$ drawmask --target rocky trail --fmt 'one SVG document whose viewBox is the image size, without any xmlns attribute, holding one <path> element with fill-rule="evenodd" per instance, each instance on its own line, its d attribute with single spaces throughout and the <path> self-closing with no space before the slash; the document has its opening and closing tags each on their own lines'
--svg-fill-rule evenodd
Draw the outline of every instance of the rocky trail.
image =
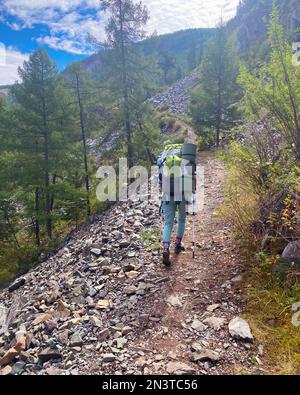
<svg viewBox="0 0 300 395">
<path fill-rule="evenodd" d="M 171 268 L 163 268 L 157 246 L 157 235 L 160 224 L 158 213 L 158 203 L 120 203 L 108 210 L 88 231 L 84 228 L 77 232 L 58 253 L 0 293 L 0 374 L 74 375 L 83 374 L 198 374 L 202 375 L 221 374 L 263 373 L 262 347 L 254 340 L 247 322 L 241 319 L 244 301 L 242 289 L 243 259 L 238 253 L 228 224 L 216 214 L 223 201 L 222 188 L 225 171 L 221 163 L 211 151 L 200 155 L 199 162 L 205 169 L 205 201 L 204 210 L 198 213 L 196 219 L 196 232 L 197 242 L 196 259 L 192 260 L 191 245 L 191 218 L 189 218 L 185 240 L 186 252 L 175 258 Z"/>
</svg>

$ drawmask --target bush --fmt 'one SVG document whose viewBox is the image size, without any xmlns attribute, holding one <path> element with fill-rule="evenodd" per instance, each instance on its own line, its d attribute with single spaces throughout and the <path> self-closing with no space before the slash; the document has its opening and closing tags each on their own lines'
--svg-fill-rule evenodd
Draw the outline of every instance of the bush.
<svg viewBox="0 0 300 395">
<path fill-rule="evenodd" d="M 198 150 L 201 151 L 208 150 L 215 146 L 215 138 L 212 132 L 208 131 L 210 132 L 204 133 L 198 137 L 197 142 Z"/>
<path fill-rule="evenodd" d="M 239 239 L 243 241 L 249 251 L 258 251 L 262 249 L 275 254 L 280 253 L 290 240 L 296 239 L 300 236 L 299 221 L 299 203 L 297 199 L 300 187 L 296 164 L 289 150 L 285 149 L 281 142 L 280 137 L 266 122 L 247 124 L 244 141 L 242 144 L 232 143 L 223 158 L 229 170 L 226 183 L 226 214 L 232 221 Z"/>
</svg>

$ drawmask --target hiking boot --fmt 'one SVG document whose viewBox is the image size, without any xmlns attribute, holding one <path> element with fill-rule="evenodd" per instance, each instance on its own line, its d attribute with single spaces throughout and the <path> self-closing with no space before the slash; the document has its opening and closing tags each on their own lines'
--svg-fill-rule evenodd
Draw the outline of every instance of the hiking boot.
<svg viewBox="0 0 300 395">
<path fill-rule="evenodd" d="M 170 266 L 171 264 L 170 258 L 170 254 L 169 250 L 164 250 L 163 255 L 163 264 L 166 266 Z"/>
<path fill-rule="evenodd" d="M 185 249 L 181 243 L 179 244 L 176 243 L 175 248 L 175 253 L 178 254 L 179 254 L 183 251 L 185 251 Z"/>
</svg>

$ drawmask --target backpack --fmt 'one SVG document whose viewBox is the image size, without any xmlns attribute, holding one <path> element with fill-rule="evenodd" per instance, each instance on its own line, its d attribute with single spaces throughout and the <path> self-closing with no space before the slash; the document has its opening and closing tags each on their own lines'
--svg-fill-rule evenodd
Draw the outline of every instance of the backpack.
<svg viewBox="0 0 300 395">
<path fill-rule="evenodd" d="M 184 199 L 185 192 L 185 179 L 191 178 L 191 174 L 189 178 L 184 172 L 184 168 L 188 163 L 188 161 L 182 159 L 182 144 L 168 144 L 165 148 L 162 154 L 158 157 L 157 163 L 159 170 L 159 180 L 160 190 L 163 194 L 163 200 L 169 200 L 175 196 L 180 200 L 180 201 Z"/>
</svg>

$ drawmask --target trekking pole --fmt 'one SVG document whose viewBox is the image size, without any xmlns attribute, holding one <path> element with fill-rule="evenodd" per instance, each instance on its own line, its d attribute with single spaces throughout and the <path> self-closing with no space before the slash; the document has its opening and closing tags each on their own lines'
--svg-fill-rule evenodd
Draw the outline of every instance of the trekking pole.
<svg viewBox="0 0 300 395">
<path fill-rule="evenodd" d="M 193 255 L 193 259 L 195 259 L 195 194 L 193 194 L 192 201 L 193 214 L 191 215 L 193 216 L 192 223 L 192 243 Z"/>
<path fill-rule="evenodd" d="M 162 235 L 163 231 L 163 216 L 162 201 L 159 209 L 160 225 L 160 241 L 159 254 L 161 251 L 161 246 L 163 239 L 162 241 L 163 237 Z"/>
</svg>

